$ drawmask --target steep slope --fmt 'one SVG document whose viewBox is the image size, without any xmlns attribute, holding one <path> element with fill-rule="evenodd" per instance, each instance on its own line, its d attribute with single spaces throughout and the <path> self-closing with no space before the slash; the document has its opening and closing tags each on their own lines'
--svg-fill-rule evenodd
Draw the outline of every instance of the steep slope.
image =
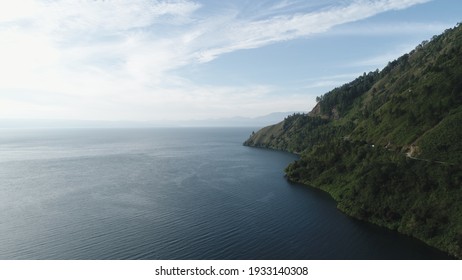
<svg viewBox="0 0 462 280">
<path fill-rule="evenodd" d="M 430 42 L 424 42 L 411 52 L 388 64 L 383 70 L 366 73 L 353 81 L 333 90 L 318 98 L 318 105 L 308 114 L 296 114 L 288 117 L 283 121 L 253 134 L 244 144 L 288 151 L 301 154 L 300 159 L 286 168 L 288 179 L 326 190 L 337 200 L 339 209 L 354 217 L 381 225 L 418 238 L 457 257 L 462 258 L 462 63 L 462 25 L 458 26 L 432 38 Z"/>
</svg>

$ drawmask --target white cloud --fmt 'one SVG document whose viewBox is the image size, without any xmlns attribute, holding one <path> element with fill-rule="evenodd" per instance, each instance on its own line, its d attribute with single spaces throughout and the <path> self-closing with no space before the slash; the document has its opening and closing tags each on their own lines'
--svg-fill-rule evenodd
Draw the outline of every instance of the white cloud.
<svg viewBox="0 0 462 280">
<path fill-rule="evenodd" d="M 389 0 L 382 1 L 354 1 L 342 6 L 336 6 L 326 10 L 302 14 L 282 15 L 263 20 L 250 22 L 240 21 L 227 25 L 224 29 L 215 32 L 221 32 L 220 41 L 221 45 L 208 48 L 200 53 L 199 60 L 203 62 L 207 62 L 214 59 L 220 55 L 238 50 L 256 48 L 277 42 L 303 37 L 324 32 L 335 26 L 350 22 L 361 20 L 386 11 L 404 9 L 410 6 L 427 2 L 430 0 L 409 0 L 405 1 Z"/>
<path fill-rule="evenodd" d="M 323 32 L 343 23 L 355 21 L 386 11 L 406 8 L 427 1 L 419 0 L 343 1 L 338 5 L 316 10 L 294 12 L 300 3 L 284 1 L 272 5 L 272 9 L 252 16 L 244 16 L 237 10 L 220 10 L 218 14 L 202 13 L 208 8 L 198 2 L 183 0 L 164 1 L 144 0 L 86 0 L 76 1 L 54 0 L 25 0 L 21 1 L 1 1 L 0 6 L 0 102 L 0 117 L 23 116 L 69 119 L 138 119 L 149 120 L 162 118 L 223 117 L 251 110 L 255 115 L 276 111 L 302 110 L 303 96 L 295 96 L 290 100 L 285 96 L 274 96 L 275 88 L 263 85 L 226 87 L 192 84 L 187 77 L 178 76 L 175 71 L 189 64 L 209 62 L 224 54 L 240 50 L 254 48 Z M 15 92 L 28 93 L 20 100 L 10 96 Z M 58 103 L 56 95 L 62 96 Z"/>
<path fill-rule="evenodd" d="M 22 1 L 4 1 L 0 2 L 0 22 L 7 22 L 28 19 L 35 16 L 38 12 L 40 8 L 39 2 L 32 0 L 24 0 Z"/>
<path fill-rule="evenodd" d="M 197 10 L 201 6 L 197 3 L 185 0 L 169 1 L 130 0 L 132 1 L 120 0 L 82 0 L 78 1 L 58 0 L 24 0 L 20 1 L 2 1 L 0 4 L 0 22 L 12 22 L 25 20 L 41 26 L 56 30 L 84 30 L 88 32 L 94 30 L 98 31 L 103 30 L 126 30 L 134 28 L 148 26 L 160 20 L 165 21 L 173 22 L 178 19 L 183 19 Z"/>
</svg>

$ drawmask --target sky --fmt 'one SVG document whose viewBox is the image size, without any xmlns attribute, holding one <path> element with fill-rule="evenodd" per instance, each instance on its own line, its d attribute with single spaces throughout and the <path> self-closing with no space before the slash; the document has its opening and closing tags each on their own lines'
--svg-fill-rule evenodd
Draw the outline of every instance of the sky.
<svg viewBox="0 0 462 280">
<path fill-rule="evenodd" d="M 355 78 L 363 73 L 383 68 L 387 63 L 410 51 L 423 40 L 427 40 L 462 21 L 462 2 L 451 0 L 313 0 L 235 0 L 225 1 L 203 0 L 23 0 L 0 2 L 0 119 L 98 120 L 109 121 L 147 121 L 217 119 L 237 116 L 256 117 L 276 112 L 309 111 L 315 104 L 316 97 Z"/>
</svg>

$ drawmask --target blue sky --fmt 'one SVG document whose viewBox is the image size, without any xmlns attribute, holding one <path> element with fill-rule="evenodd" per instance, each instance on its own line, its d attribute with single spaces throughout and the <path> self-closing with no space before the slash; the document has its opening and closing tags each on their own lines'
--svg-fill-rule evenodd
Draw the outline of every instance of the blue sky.
<svg viewBox="0 0 462 280">
<path fill-rule="evenodd" d="M 244 0 L 226 1 L 198 0 L 157 0 L 88 0 L 74 1 L 52 0 L 25 0 L 21 1 L 2 1 L 0 7 L 0 119 L 119 120 L 146 121 L 203 119 L 239 116 L 252 117 L 283 111 L 309 111 L 315 104 L 315 97 L 364 73 L 383 68 L 388 62 L 411 50 L 422 41 L 442 32 L 462 21 L 462 2 L 452 0 L 356 0 L 326 1 L 277 0 L 269 1 Z"/>
</svg>

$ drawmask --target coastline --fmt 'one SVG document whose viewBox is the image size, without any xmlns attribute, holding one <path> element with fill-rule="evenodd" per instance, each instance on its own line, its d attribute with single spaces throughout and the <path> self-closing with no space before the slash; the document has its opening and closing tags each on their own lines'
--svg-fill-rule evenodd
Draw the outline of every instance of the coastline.
<svg viewBox="0 0 462 280">
<path fill-rule="evenodd" d="M 284 176 L 289 182 L 302 185 L 305 187 L 316 189 L 324 192 L 330 196 L 336 203 L 337 209 L 341 212 L 347 216 L 355 219 L 359 221 L 364 222 L 383 228 L 387 229 L 400 234 L 406 236 L 410 237 L 422 242 L 427 246 L 442 253 L 455 260 L 460 259 L 456 256 L 452 255 L 448 252 L 430 244 L 423 239 L 419 238 L 416 236 L 410 235 L 395 229 L 384 223 L 376 222 L 372 220 L 363 219 L 360 217 L 350 212 L 346 211 L 347 209 L 341 206 L 338 199 L 336 199 L 332 193 L 325 189 L 309 184 L 291 179 L 286 173 Z"/>
<path fill-rule="evenodd" d="M 283 175 L 289 182 L 302 185 L 306 187 L 315 189 L 320 190 L 326 193 L 336 202 L 336 206 L 338 210 L 349 217 L 353 218 L 359 221 L 366 222 L 392 231 L 409 237 L 413 238 L 422 242 L 426 245 L 446 255 L 451 258 L 456 259 L 461 259 L 461 257 L 450 253 L 449 251 L 439 247 L 425 239 L 412 234 L 409 234 L 398 229 L 393 227 L 393 225 L 387 223 L 383 220 L 378 220 L 366 219 L 360 216 L 349 210 L 341 200 L 340 198 L 336 196 L 334 192 L 331 191 L 327 188 L 320 187 L 316 185 L 306 181 L 298 180 L 288 174 L 286 170 Z M 277 151 L 287 152 L 296 155 L 300 157 L 301 153 L 297 153 L 292 151 L 276 148 L 269 146 L 265 146 L 265 144 L 256 145 L 250 140 L 252 137 L 243 143 L 244 146 L 255 148 L 265 149 Z"/>
</svg>

